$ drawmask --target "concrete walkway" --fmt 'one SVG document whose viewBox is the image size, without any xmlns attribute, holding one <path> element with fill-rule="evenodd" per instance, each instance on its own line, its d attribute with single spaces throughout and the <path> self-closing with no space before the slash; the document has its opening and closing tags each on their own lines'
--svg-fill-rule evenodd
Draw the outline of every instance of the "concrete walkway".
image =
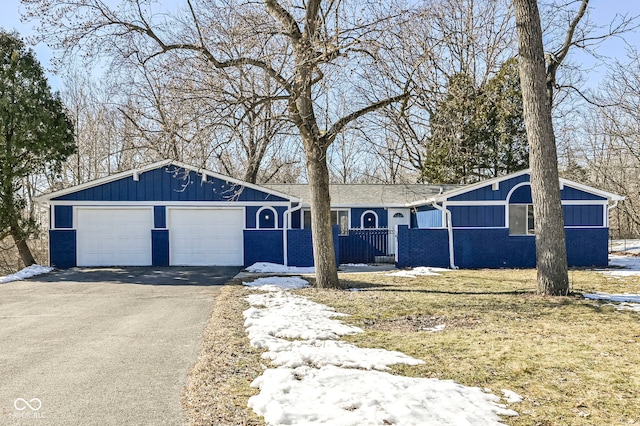
<svg viewBox="0 0 640 426">
<path fill-rule="evenodd" d="M 128 268 L 124 269 L 84 269 L 56 272 L 24 281 L 0 284 L 0 424 L 82 425 L 182 425 L 180 398 L 186 377 L 200 350 L 201 334 L 211 312 L 218 285 L 222 284 L 238 272 L 239 268 Z"/>
</svg>

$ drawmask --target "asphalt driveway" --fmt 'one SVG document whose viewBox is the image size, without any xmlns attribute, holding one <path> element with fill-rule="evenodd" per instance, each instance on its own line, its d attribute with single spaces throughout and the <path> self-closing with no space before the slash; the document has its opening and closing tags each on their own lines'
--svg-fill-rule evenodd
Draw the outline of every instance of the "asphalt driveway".
<svg viewBox="0 0 640 426">
<path fill-rule="evenodd" d="M 217 268 L 155 268 L 79 269 L 55 272 L 24 281 L 0 284 L 0 424 L 103 425 L 176 425 L 182 423 L 180 398 L 187 374 L 199 352 L 201 334 L 211 312 L 218 288 L 238 272 L 239 268 Z"/>
</svg>

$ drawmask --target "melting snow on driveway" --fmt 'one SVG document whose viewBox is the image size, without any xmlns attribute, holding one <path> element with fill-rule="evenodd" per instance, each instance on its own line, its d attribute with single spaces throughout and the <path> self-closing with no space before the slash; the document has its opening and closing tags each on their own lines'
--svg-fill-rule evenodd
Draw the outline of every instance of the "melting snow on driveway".
<svg viewBox="0 0 640 426">
<path fill-rule="evenodd" d="M 385 425 L 502 425 L 500 415 L 515 416 L 516 412 L 505 407 L 498 396 L 487 393 L 478 388 L 464 386 L 448 380 L 402 377 L 385 372 L 390 365 L 402 363 L 416 365 L 425 362 L 399 352 L 357 347 L 352 344 L 338 340 L 341 336 L 363 332 L 360 328 L 344 324 L 338 319 L 345 316 L 329 307 L 280 289 L 274 281 L 266 283 L 268 291 L 250 295 L 247 299 L 251 307 L 244 312 L 245 326 L 252 345 L 266 350 L 262 357 L 271 361 L 272 366 L 253 382 L 252 386 L 260 389 L 260 393 L 250 398 L 249 405 L 256 413 L 264 417 L 267 425 Z"/>
<path fill-rule="evenodd" d="M 5 276 L 0 276 L 0 283 L 5 283 L 22 280 L 46 273 L 50 272 L 55 268 L 34 264 L 19 271 L 14 274 L 12 274 Z"/>
</svg>

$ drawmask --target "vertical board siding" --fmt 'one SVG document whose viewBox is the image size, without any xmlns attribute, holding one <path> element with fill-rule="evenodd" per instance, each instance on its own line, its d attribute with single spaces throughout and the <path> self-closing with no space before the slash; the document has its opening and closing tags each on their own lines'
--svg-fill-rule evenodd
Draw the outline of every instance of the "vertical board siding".
<svg viewBox="0 0 640 426">
<path fill-rule="evenodd" d="M 565 185 L 563 189 L 561 189 L 561 200 L 599 200 L 603 201 L 608 199 L 588 192 L 573 188 L 569 186 Z"/>
<path fill-rule="evenodd" d="M 53 206 L 54 210 L 54 228 L 73 228 L 73 206 L 61 206 L 57 205 Z"/>
<path fill-rule="evenodd" d="M 601 205 L 563 205 L 563 209 L 565 224 L 565 226 L 604 226 L 604 216 L 605 208 Z"/>
<path fill-rule="evenodd" d="M 169 266 L 169 254 L 170 250 L 169 241 L 169 230 L 152 230 L 152 266 Z"/>
<path fill-rule="evenodd" d="M 166 206 L 154 206 L 154 228 L 158 228 L 160 229 L 167 228 L 166 221 Z"/>
<path fill-rule="evenodd" d="M 251 230 L 244 230 L 244 267 L 252 265 L 257 262 L 267 262 L 279 264 L 284 264 L 283 247 L 283 231 L 271 229 L 270 230 L 255 229 Z"/>
<path fill-rule="evenodd" d="M 56 268 L 63 269 L 69 268 L 77 266 L 76 247 L 77 247 L 75 230 L 49 230 L 49 241 L 50 265 Z"/>
<path fill-rule="evenodd" d="M 271 201 L 275 202 L 288 200 L 269 193 L 246 187 L 208 176 L 207 181 L 203 183 L 201 175 L 193 171 L 186 172 L 182 169 L 172 166 L 165 166 L 140 174 L 137 182 L 130 176 L 121 179 L 54 198 L 53 200 L 88 201 Z"/>
<path fill-rule="evenodd" d="M 450 206 L 447 208 L 451 211 L 452 227 L 505 227 L 505 210 L 504 206 L 488 205 L 490 206 Z"/>
<path fill-rule="evenodd" d="M 450 198 L 449 201 L 477 201 L 490 200 L 494 201 L 505 200 L 509 191 L 516 185 L 523 182 L 529 182 L 529 177 L 528 173 L 523 175 L 517 176 L 503 181 L 499 183 L 499 190 L 494 191 L 491 184 Z"/>
</svg>

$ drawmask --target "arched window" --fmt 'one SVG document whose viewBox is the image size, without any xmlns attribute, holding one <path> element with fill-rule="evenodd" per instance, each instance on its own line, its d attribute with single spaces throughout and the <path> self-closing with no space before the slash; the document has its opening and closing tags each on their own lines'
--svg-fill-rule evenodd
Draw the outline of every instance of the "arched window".
<svg viewBox="0 0 640 426">
<path fill-rule="evenodd" d="M 509 231 L 509 235 L 534 235 L 535 223 L 534 218 L 530 184 L 526 181 L 513 187 L 507 196 L 508 208 L 507 214 Z"/>
<path fill-rule="evenodd" d="M 396 212 L 393 216 L 393 218 L 404 218 L 404 217 L 403 213 L 399 212 Z"/>
<path fill-rule="evenodd" d="M 278 219 L 276 210 L 274 208 L 265 206 L 259 209 L 256 214 L 256 222 L 257 228 L 262 229 L 272 229 L 278 227 Z"/>
<path fill-rule="evenodd" d="M 371 210 L 366 210 L 368 211 L 363 212 L 361 216 L 361 228 L 378 228 L 378 216 L 376 212 Z"/>
</svg>

